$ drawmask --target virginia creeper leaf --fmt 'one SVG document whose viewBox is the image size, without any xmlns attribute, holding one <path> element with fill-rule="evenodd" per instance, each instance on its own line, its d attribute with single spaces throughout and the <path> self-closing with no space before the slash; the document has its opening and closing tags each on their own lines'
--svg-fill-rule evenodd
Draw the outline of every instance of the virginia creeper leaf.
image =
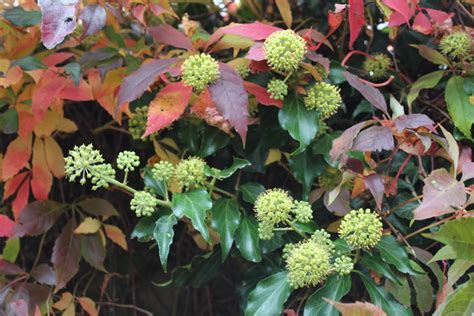
<svg viewBox="0 0 474 316">
<path fill-rule="evenodd" d="M 62 289 L 74 276 L 78 272 L 81 255 L 80 248 L 80 241 L 79 236 L 75 235 L 74 231 L 76 224 L 75 220 L 71 219 L 63 228 L 61 233 L 56 240 L 53 249 L 51 261 L 54 265 L 56 278 L 56 289 Z"/>
</svg>

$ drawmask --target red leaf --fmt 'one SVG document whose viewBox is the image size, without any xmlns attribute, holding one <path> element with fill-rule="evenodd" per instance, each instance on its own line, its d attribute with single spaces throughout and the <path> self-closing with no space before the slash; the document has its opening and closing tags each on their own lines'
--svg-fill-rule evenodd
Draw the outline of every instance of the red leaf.
<svg viewBox="0 0 474 316">
<path fill-rule="evenodd" d="M 383 309 L 378 306 L 365 302 L 360 302 L 358 301 L 354 303 L 344 303 L 338 302 L 323 298 L 324 300 L 333 305 L 334 305 L 337 310 L 342 313 L 342 316 L 356 316 L 354 315 L 363 316 L 387 316 Z"/>
<path fill-rule="evenodd" d="M 132 12 L 133 15 L 141 24 L 146 25 L 145 18 L 144 20 L 145 6 L 143 5 L 137 5 L 133 7 Z"/>
<path fill-rule="evenodd" d="M 53 67 L 61 63 L 74 56 L 74 54 L 66 52 L 58 52 L 60 53 L 55 53 L 48 56 L 43 59 L 42 61 L 45 65 L 49 67 Z"/>
<path fill-rule="evenodd" d="M 140 68 L 128 76 L 124 79 L 119 91 L 116 112 L 118 112 L 124 103 L 133 101 L 139 98 L 157 78 L 161 74 L 167 71 L 172 64 L 180 59 L 175 58 L 170 58 L 168 59 L 154 60 L 142 64 Z"/>
<path fill-rule="evenodd" d="M 378 210 L 381 210 L 384 191 L 384 183 L 382 177 L 378 174 L 374 173 L 364 177 L 364 183 L 365 185 L 370 191 L 375 200 L 376 204 Z"/>
<path fill-rule="evenodd" d="M 255 23 L 243 24 L 233 24 L 220 28 L 215 32 L 212 35 L 209 39 L 206 45 L 206 49 L 213 44 L 219 40 L 223 35 L 228 34 L 238 35 L 244 37 L 252 39 L 257 41 L 266 39 L 270 34 L 277 31 L 281 31 L 282 29 L 277 27 L 259 22 L 253 22 Z"/>
<path fill-rule="evenodd" d="M 66 83 L 64 87 L 61 91 L 59 95 L 60 98 L 69 100 L 78 101 L 89 101 L 94 99 L 91 87 L 89 85 L 85 80 L 81 79 L 78 86 L 74 85 L 73 81 L 69 79 L 66 79 Z"/>
<path fill-rule="evenodd" d="M 383 126 L 372 126 L 359 133 L 359 134 L 354 140 L 351 150 L 354 150 L 366 152 L 389 150 L 393 149 L 394 145 L 394 140 L 390 128 Z"/>
<path fill-rule="evenodd" d="M 388 26 L 391 27 L 398 26 L 406 23 L 406 22 L 405 18 L 401 14 L 397 12 L 393 12 L 390 16 Z"/>
<path fill-rule="evenodd" d="M 80 17 L 83 23 L 83 33 L 81 37 L 86 37 L 92 35 L 97 32 L 103 28 L 106 22 L 106 13 L 105 9 L 101 6 L 96 4 L 92 4 L 86 6 L 82 11 Z"/>
<path fill-rule="evenodd" d="M 35 87 L 32 98 L 32 109 L 33 113 L 37 119 L 41 120 L 43 118 L 44 114 L 52 103 L 54 98 L 58 96 L 65 85 L 66 85 L 67 81 L 64 77 L 62 77 L 56 72 L 50 69 L 46 70 L 38 84 Z"/>
<path fill-rule="evenodd" d="M 2 176 L 4 181 L 5 181 L 17 174 L 20 170 L 27 166 L 31 155 L 32 146 L 32 135 L 30 134 L 26 137 L 18 137 L 8 145 L 5 155 L 3 159 L 2 168 Z"/>
<path fill-rule="evenodd" d="M 365 23 L 364 4 L 364 0 L 349 0 L 349 17 L 350 33 L 349 48 L 351 49 L 353 48 L 353 44 L 358 37 L 362 27 Z"/>
<path fill-rule="evenodd" d="M 56 289 L 61 289 L 72 279 L 79 269 L 79 264 L 81 256 L 80 251 L 80 238 L 73 233 L 76 225 L 75 220 L 71 219 L 64 227 L 61 233 L 56 240 L 54 246 L 51 260 L 55 269 L 56 274 Z"/>
<path fill-rule="evenodd" d="M 306 52 L 306 57 L 311 60 L 318 63 L 324 67 L 327 74 L 329 74 L 330 70 L 330 60 L 322 55 L 321 54 L 317 54 L 313 52 L 308 52 L 307 54 Z"/>
<path fill-rule="evenodd" d="M 330 152 L 331 161 L 335 161 L 339 159 L 344 163 L 347 158 L 347 152 L 351 149 L 354 139 L 358 134 L 360 130 L 369 125 L 373 124 L 373 121 L 364 121 L 366 122 L 361 122 L 351 127 L 343 132 L 338 138 L 333 141 L 332 148 Z"/>
<path fill-rule="evenodd" d="M 14 214 L 14 218 L 17 219 L 19 218 L 19 215 L 22 209 L 27 205 L 30 192 L 30 179 L 29 175 L 17 192 L 16 196 L 12 203 L 12 210 Z"/>
<path fill-rule="evenodd" d="M 438 10 L 426 8 L 425 9 L 432 19 L 438 24 L 442 24 L 452 17 L 455 14 L 451 13 L 448 13 Z"/>
<path fill-rule="evenodd" d="M 4 186 L 3 201 L 4 201 L 14 194 L 18 189 L 25 179 L 29 172 L 25 171 L 20 173 L 6 181 L 5 185 Z"/>
<path fill-rule="evenodd" d="M 360 78 L 344 70 L 343 75 L 351 86 L 360 92 L 364 97 L 368 101 L 374 106 L 388 115 L 387 109 L 387 105 L 384 97 L 382 93 L 377 89 L 367 84 L 360 80 Z"/>
<path fill-rule="evenodd" d="M 407 24 L 409 24 L 409 22 L 410 18 L 414 15 L 415 11 L 415 9 L 414 5 L 409 5 L 411 4 L 411 0 L 383 0 L 384 3 L 393 10 L 401 15 Z"/>
<path fill-rule="evenodd" d="M 268 71 L 270 68 L 267 63 L 266 60 L 261 60 L 263 61 L 251 61 L 249 65 L 249 67 L 252 73 L 259 73 Z"/>
<path fill-rule="evenodd" d="M 172 83 L 163 88 L 156 96 L 154 100 L 149 105 L 147 125 L 144 137 L 147 136 L 168 126 L 182 115 L 189 101 L 192 94 L 192 87 L 184 85 L 185 84 L 179 82 L 177 83 Z"/>
<path fill-rule="evenodd" d="M 234 127 L 241 137 L 243 144 L 245 144 L 248 121 L 248 96 L 244 86 L 243 80 L 237 72 L 231 67 L 222 63 L 220 65 L 220 78 L 213 84 L 209 88 L 210 94 L 217 109 L 230 124 Z"/>
<path fill-rule="evenodd" d="M 194 51 L 194 48 L 190 39 L 186 37 L 183 33 L 177 30 L 168 24 L 164 24 L 159 26 L 148 28 L 150 34 L 157 42 L 166 44 L 174 47 L 181 48 L 188 50 Z"/>
<path fill-rule="evenodd" d="M 13 229 L 15 225 L 15 222 L 11 220 L 8 216 L 1 214 L 0 215 L 0 237 L 11 237 L 13 234 Z"/>
<path fill-rule="evenodd" d="M 104 227 L 107 237 L 124 250 L 126 251 L 128 250 L 128 246 L 127 244 L 125 235 L 120 228 L 117 227 L 112 225 L 104 224 Z"/>
<path fill-rule="evenodd" d="M 347 5 L 344 5 L 336 4 L 336 9 L 335 11 L 331 11 L 331 9 L 328 13 L 328 23 L 329 29 L 327 37 L 328 36 L 332 34 L 332 33 L 338 29 L 342 22 L 345 16 Z"/>
<path fill-rule="evenodd" d="M 467 199 L 464 184 L 459 182 L 450 175 L 446 169 L 436 169 L 424 181 L 425 185 L 423 189 L 423 202 L 413 211 L 415 220 L 421 220 L 454 212 L 459 208 L 463 206 Z"/>
<path fill-rule="evenodd" d="M 272 99 L 266 89 L 257 84 L 251 82 L 245 81 L 244 82 L 244 86 L 248 93 L 253 94 L 256 98 L 259 103 L 265 105 L 270 105 L 276 106 L 280 108 L 282 107 L 282 100 L 278 100 Z"/>
<path fill-rule="evenodd" d="M 435 123 L 427 116 L 423 114 L 411 114 L 409 115 L 403 115 L 398 117 L 394 120 L 393 121 L 398 132 L 400 133 L 405 129 L 415 129 L 423 126 L 431 130 L 432 130 Z"/>
<path fill-rule="evenodd" d="M 23 270 L 16 265 L 5 260 L 1 259 L 0 260 L 0 274 L 9 275 L 13 275 L 22 274 L 23 272 Z"/>
<path fill-rule="evenodd" d="M 416 16 L 413 25 L 413 29 L 423 34 L 427 35 L 431 33 L 433 29 L 431 23 L 427 17 L 420 11 Z"/>
<path fill-rule="evenodd" d="M 250 60 L 257 61 L 261 61 L 266 59 L 262 43 L 255 43 L 249 50 L 246 56 L 245 57 Z"/>
<path fill-rule="evenodd" d="M 45 0 L 39 0 L 38 4 L 42 12 L 42 21 L 41 25 L 42 39 L 43 45 L 50 50 L 63 41 L 65 37 L 73 32 L 76 26 L 76 5 L 79 0 L 61 0 L 57 1 Z"/>
<path fill-rule="evenodd" d="M 31 186 L 34 197 L 38 200 L 47 200 L 51 186 L 52 185 L 53 177 L 49 169 L 46 158 L 45 146 L 43 140 L 40 138 L 36 138 L 33 147 L 32 171 L 32 175 Z"/>
<path fill-rule="evenodd" d="M 64 205 L 54 201 L 36 201 L 29 204 L 21 210 L 18 220 L 18 222 L 14 229 L 14 235 L 17 237 L 21 237 L 25 235 L 32 236 L 37 236 L 49 230 L 53 225 L 64 210 Z"/>
</svg>

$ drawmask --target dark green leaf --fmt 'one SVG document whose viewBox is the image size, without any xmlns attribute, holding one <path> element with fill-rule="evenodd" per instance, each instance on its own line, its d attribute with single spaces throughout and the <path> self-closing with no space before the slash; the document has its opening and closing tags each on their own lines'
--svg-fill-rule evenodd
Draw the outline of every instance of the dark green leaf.
<svg viewBox="0 0 474 316">
<path fill-rule="evenodd" d="M 298 181 L 302 183 L 303 187 L 303 200 L 307 200 L 313 182 L 315 178 L 321 174 L 325 170 L 326 165 L 322 156 L 320 155 L 314 156 L 311 149 L 307 149 L 307 150 L 297 155 L 293 156 L 289 160 L 289 165 L 293 174 Z"/>
<path fill-rule="evenodd" d="M 300 143 L 298 149 L 292 154 L 297 154 L 302 153 L 315 137 L 319 127 L 319 114 L 317 111 L 305 109 L 303 98 L 295 92 L 287 96 L 283 102 L 283 106 L 278 115 L 279 122 L 281 127 L 289 132 L 292 138 L 296 140 Z"/>
<path fill-rule="evenodd" d="M 454 76 L 449 79 L 447 84 L 445 94 L 445 98 L 447 105 L 448 110 L 453 120 L 454 125 L 467 137 L 471 138 L 471 127 L 474 121 L 474 106 L 470 103 L 469 96 L 465 91 L 464 86 L 464 78 L 459 76 Z"/>
<path fill-rule="evenodd" d="M 166 187 L 164 182 L 162 181 L 157 180 L 154 178 L 150 168 L 145 168 L 144 171 L 144 182 L 145 186 L 153 190 L 154 192 L 162 197 L 164 197 L 167 193 Z"/>
<path fill-rule="evenodd" d="M 207 191 L 201 189 L 197 189 L 189 192 L 183 193 L 175 193 L 173 196 L 173 212 L 179 219 L 184 215 L 190 219 L 192 223 L 194 228 L 198 230 L 206 241 L 211 242 L 207 226 L 205 220 L 207 210 L 212 209 L 212 201 Z"/>
<path fill-rule="evenodd" d="M 19 130 L 18 129 L 19 120 L 17 111 L 12 108 L 0 114 L 0 131 L 1 129 L 4 134 L 10 134 L 15 133 Z"/>
<path fill-rule="evenodd" d="M 12 66 L 20 66 L 23 70 L 28 71 L 39 69 L 45 69 L 48 67 L 41 62 L 41 61 L 36 58 L 32 56 L 27 56 L 12 63 Z"/>
<path fill-rule="evenodd" d="M 242 195 L 243 200 L 251 204 L 254 204 L 259 194 L 260 194 L 265 191 L 265 190 L 264 186 L 258 183 L 254 182 L 248 182 L 240 187 L 239 191 L 243 194 Z"/>
<path fill-rule="evenodd" d="M 173 214 L 169 214 L 171 215 L 166 215 L 161 217 L 156 221 L 156 225 L 154 231 L 154 237 L 158 244 L 160 261 L 162 265 L 165 273 L 167 269 L 167 261 L 170 247 L 173 241 L 174 233 L 173 226 L 177 224 L 177 219 Z"/>
<path fill-rule="evenodd" d="M 79 86 L 80 81 L 81 77 L 81 68 L 80 64 L 76 63 L 69 63 L 64 67 L 66 72 L 67 72 L 72 79 L 74 83 L 75 86 Z"/>
<path fill-rule="evenodd" d="M 382 260 L 379 254 L 374 253 L 370 254 L 366 252 L 362 258 L 359 263 L 364 267 L 373 271 L 374 271 L 382 277 L 386 277 L 388 279 L 401 285 L 398 277 L 394 273 L 388 264 Z"/>
<path fill-rule="evenodd" d="M 392 294 L 395 299 L 406 307 L 410 307 L 411 303 L 411 289 L 406 276 L 402 276 L 397 279 L 397 283 L 387 279 L 384 285 L 384 289 L 389 293 Z"/>
<path fill-rule="evenodd" d="M 253 217 L 248 216 L 244 216 L 241 220 L 240 224 L 236 232 L 235 239 L 237 248 L 238 248 L 244 258 L 250 261 L 255 262 L 261 262 L 261 251 L 259 246 L 258 223 Z"/>
<path fill-rule="evenodd" d="M 214 202 L 211 212 L 212 216 L 212 226 L 219 234 L 222 253 L 222 261 L 224 261 L 228 254 L 231 249 L 234 238 L 234 234 L 238 227 L 240 222 L 240 216 L 239 207 L 236 201 L 230 199 L 222 198 Z"/>
<path fill-rule="evenodd" d="M 215 177 L 219 179 L 224 179 L 229 177 L 233 175 L 237 170 L 245 168 L 245 167 L 250 165 L 250 161 L 243 159 L 234 157 L 233 162 L 233 164 L 228 168 L 222 170 L 214 169 L 207 167 L 206 170 L 206 174 L 209 176 Z"/>
<path fill-rule="evenodd" d="M 166 208 L 161 208 L 156 212 L 151 215 L 140 218 L 131 234 L 131 238 L 136 238 L 142 241 L 148 241 L 152 238 L 156 223 L 159 217 L 168 215 L 172 212 Z M 162 212 L 161 210 L 167 210 Z"/>
<path fill-rule="evenodd" d="M 6 19 L 12 23 L 17 26 L 24 26 L 22 27 L 32 26 L 40 23 L 42 15 L 40 11 L 27 11 L 21 7 L 14 7 L 14 8 L 7 10 L 2 14 Z"/>
<path fill-rule="evenodd" d="M 351 277 L 348 275 L 343 276 L 331 275 L 325 282 L 322 287 L 316 290 L 308 299 L 305 305 L 304 310 L 304 316 L 322 315 L 327 316 L 336 316 L 340 314 L 335 307 L 322 299 L 325 298 L 335 301 L 339 301 L 348 293 L 351 288 Z"/>
<path fill-rule="evenodd" d="M 400 272 L 414 275 L 422 273 L 414 269 L 410 263 L 407 252 L 401 243 L 393 236 L 384 235 L 376 247 L 380 252 L 382 259 L 386 262 L 395 266 Z"/>
<path fill-rule="evenodd" d="M 206 128 L 203 134 L 202 143 L 198 152 L 197 155 L 201 157 L 205 157 L 209 156 L 213 154 L 218 150 L 224 147 L 229 143 L 230 139 L 228 135 L 222 131 L 217 128 L 211 127 L 213 128 Z"/>
<path fill-rule="evenodd" d="M 245 313 L 246 316 L 257 316 L 261 315 L 270 316 L 277 316 L 282 313 L 284 304 L 291 293 L 291 288 L 287 281 L 287 271 L 274 274 L 260 281 L 254 290 L 250 293 Z"/>
<path fill-rule="evenodd" d="M 425 45 L 410 45 L 413 47 L 417 48 L 421 56 L 431 62 L 438 65 L 448 65 L 450 64 L 447 58 L 438 51 L 432 48 Z"/>
<path fill-rule="evenodd" d="M 444 75 L 444 71 L 440 70 L 438 71 L 432 72 L 423 76 L 419 78 L 413 83 L 407 96 L 407 102 L 410 108 L 415 99 L 417 98 L 419 94 L 422 89 L 430 89 L 435 87 Z"/>
</svg>

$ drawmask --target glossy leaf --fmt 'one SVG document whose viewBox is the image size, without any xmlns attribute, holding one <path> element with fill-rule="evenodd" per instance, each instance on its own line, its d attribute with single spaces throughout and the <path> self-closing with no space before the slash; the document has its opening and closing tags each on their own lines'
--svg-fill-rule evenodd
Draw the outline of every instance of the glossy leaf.
<svg viewBox="0 0 474 316">
<path fill-rule="evenodd" d="M 471 132 L 471 128 L 474 121 L 474 107 L 471 103 L 468 95 L 464 89 L 464 78 L 459 76 L 452 76 L 449 80 L 446 86 L 445 97 L 449 113 L 453 120 L 455 126 L 468 138 L 472 138 Z"/>
<path fill-rule="evenodd" d="M 281 314 L 283 310 L 283 306 L 291 293 L 292 290 L 287 280 L 287 272 L 279 272 L 268 277 L 260 281 L 255 288 L 250 293 L 245 311 L 245 316 L 255 316 L 260 315 L 277 316 Z"/>
<path fill-rule="evenodd" d="M 156 222 L 155 227 L 153 233 L 155 240 L 157 241 L 159 252 L 160 261 L 162 265 L 165 272 L 167 271 L 167 261 L 170 248 L 173 241 L 174 233 L 173 226 L 177 224 L 177 219 L 175 215 L 171 214 L 169 215 L 165 215 L 159 218 Z"/>
<path fill-rule="evenodd" d="M 211 222 L 212 228 L 216 230 L 219 234 L 222 254 L 222 261 L 224 261 L 228 255 L 232 246 L 234 240 L 234 236 L 236 231 L 239 226 L 240 222 L 240 214 L 239 207 L 235 200 L 224 198 L 222 198 L 214 202 L 211 212 L 212 216 L 212 220 Z"/>
<path fill-rule="evenodd" d="M 254 204 L 255 200 L 257 199 L 258 195 L 265 191 L 265 187 L 262 185 L 258 183 L 254 182 L 248 182 L 240 187 L 239 190 L 242 194 L 242 196 L 243 200 L 249 203 Z"/>
<path fill-rule="evenodd" d="M 410 263 L 407 252 L 401 243 L 393 236 L 384 235 L 376 247 L 379 251 L 381 256 L 384 261 L 395 266 L 397 270 L 403 273 L 407 273 L 413 275 L 420 274 L 420 271 L 415 270 Z"/>
<path fill-rule="evenodd" d="M 335 275 L 331 275 L 325 282 L 322 286 L 309 296 L 304 308 L 304 316 L 319 315 L 336 316 L 339 314 L 336 308 L 332 305 L 323 299 L 324 298 L 333 300 L 338 301 L 342 299 L 349 291 L 351 287 L 352 282 L 350 276 L 346 275 L 341 277 Z"/>
<path fill-rule="evenodd" d="M 232 165 L 230 167 L 220 170 L 215 170 L 211 168 L 207 168 L 205 173 L 209 176 L 215 177 L 219 179 L 223 179 L 227 178 L 231 176 L 238 170 L 243 169 L 246 167 L 251 165 L 251 163 L 247 160 L 235 157 L 234 156 Z"/>
<path fill-rule="evenodd" d="M 241 219 L 239 227 L 236 229 L 235 238 L 236 245 L 240 252 L 245 259 L 253 262 L 259 262 L 262 260 L 260 247 L 259 242 L 258 227 L 258 223 L 253 217 L 245 216 Z"/>
<path fill-rule="evenodd" d="M 396 283 L 400 283 L 399 277 L 392 271 L 392 269 L 388 263 L 384 261 L 380 255 L 376 253 L 371 255 L 365 254 L 360 261 L 360 265 L 364 267 L 377 273 L 380 277 L 384 277 L 391 281 Z"/>
<path fill-rule="evenodd" d="M 295 177 L 303 186 L 303 199 L 307 199 L 312 185 L 317 176 L 321 175 L 321 174 L 326 166 L 322 156 L 315 156 L 310 148 L 300 154 L 293 156 L 289 159 L 289 165 L 292 172 Z"/>
</svg>

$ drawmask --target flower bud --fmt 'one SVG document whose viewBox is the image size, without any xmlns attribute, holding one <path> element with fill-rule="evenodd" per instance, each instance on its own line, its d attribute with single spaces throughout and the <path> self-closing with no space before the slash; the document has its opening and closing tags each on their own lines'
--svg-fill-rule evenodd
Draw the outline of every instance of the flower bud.
<svg viewBox="0 0 474 316">
<path fill-rule="evenodd" d="M 151 171 L 152 171 L 153 177 L 158 180 L 168 182 L 173 176 L 175 172 L 175 168 L 171 162 L 162 160 L 154 165 Z"/>
<path fill-rule="evenodd" d="M 273 79 L 271 80 L 270 80 L 267 86 L 267 91 L 270 95 L 270 98 L 277 100 L 283 100 L 288 93 L 288 86 L 283 80 Z"/>
<path fill-rule="evenodd" d="M 377 245 L 381 238 L 383 225 L 380 216 L 369 209 L 361 209 L 357 210 L 353 210 L 344 216 L 339 228 L 339 236 L 346 241 L 349 246 L 356 249 L 370 249 Z"/>
<path fill-rule="evenodd" d="M 203 54 L 194 55 L 187 58 L 184 62 L 182 66 L 182 82 L 187 85 L 193 87 L 195 91 L 201 91 L 210 84 L 219 78 L 220 75 L 219 70 L 219 64 L 214 58 L 207 54 L 201 53 Z"/>
<path fill-rule="evenodd" d="M 390 58 L 386 55 L 382 53 L 376 53 L 371 56 L 371 58 L 368 58 L 364 61 L 363 66 L 364 70 L 368 73 L 371 78 L 378 79 L 382 79 L 387 77 L 388 71 L 392 63 Z"/>
<path fill-rule="evenodd" d="M 148 192 L 144 191 L 137 191 L 130 202 L 130 208 L 135 212 L 138 217 L 145 216 L 150 216 L 154 212 L 158 202 L 157 198 Z"/>
<path fill-rule="evenodd" d="M 337 86 L 324 82 L 318 82 L 311 88 L 307 91 L 307 95 L 304 99 L 304 103 L 306 107 L 311 110 L 318 110 L 320 113 L 320 117 L 323 121 L 328 118 L 337 112 L 342 103 L 342 99 L 340 94 L 340 90 Z"/>
<path fill-rule="evenodd" d="M 290 197 L 286 191 L 279 189 L 269 189 L 259 195 L 255 203 L 254 209 L 255 209 L 257 219 L 259 222 L 260 239 L 271 239 L 273 236 L 273 229 L 277 224 L 290 219 L 290 213 L 294 207 L 293 199 Z"/>
<path fill-rule="evenodd" d="M 131 151 L 122 151 L 124 152 L 120 152 L 117 158 L 117 168 L 126 172 L 130 172 L 135 170 L 135 168 L 139 166 L 140 162 L 140 160 L 138 156 L 135 152 Z"/>
<path fill-rule="evenodd" d="M 272 33 L 265 41 L 263 47 L 266 59 L 271 68 L 277 71 L 288 72 L 292 72 L 298 68 L 299 64 L 303 59 L 306 52 L 306 43 L 304 39 L 293 31 L 291 30 L 285 30 Z"/>
<path fill-rule="evenodd" d="M 350 274 L 354 267 L 354 265 L 351 258 L 343 255 L 335 259 L 333 266 L 334 266 L 334 269 L 340 276 Z"/>
<path fill-rule="evenodd" d="M 470 52 L 472 48 L 472 41 L 471 36 L 467 33 L 462 31 L 458 31 L 447 35 L 443 37 L 440 43 L 440 48 L 442 53 L 446 56 L 453 60 L 458 59 L 462 59 L 469 56 Z"/>
<path fill-rule="evenodd" d="M 179 183 L 181 187 L 189 188 L 201 185 L 205 182 L 206 178 L 205 171 L 206 166 L 206 162 L 202 158 L 196 157 L 190 157 L 181 161 L 176 167 L 175 172 L 175 176 Z"/>
</svg>

